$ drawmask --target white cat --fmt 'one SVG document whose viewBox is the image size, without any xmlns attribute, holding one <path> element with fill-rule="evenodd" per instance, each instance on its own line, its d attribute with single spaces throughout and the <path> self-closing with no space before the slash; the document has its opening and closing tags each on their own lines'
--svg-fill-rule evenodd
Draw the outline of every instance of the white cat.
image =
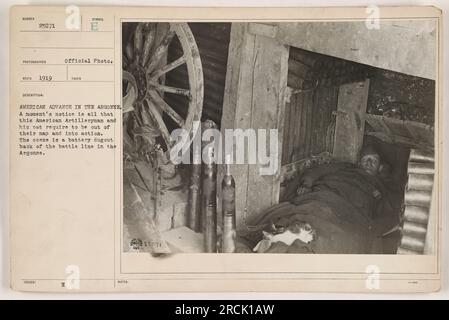
<svg viewBox="0 0 449 320">
<path fill-rule="evenodd" d="M 289 246 L 295 241 L 299 239 L 303 243 L 307 244 L 313 241 L 316 237 L 316 231 L 312 228 L 310 224 L 299 222 L 301 223 L 296 222 L 291 225 L 284 232 L 273 234 L 262 230 L 264 239 L 258 242 L 256 246 L 253 249 L 254 252 L 262 253 L 268 250 L 273 243 L 280 242 L 284 243 Z"/>
</svg>

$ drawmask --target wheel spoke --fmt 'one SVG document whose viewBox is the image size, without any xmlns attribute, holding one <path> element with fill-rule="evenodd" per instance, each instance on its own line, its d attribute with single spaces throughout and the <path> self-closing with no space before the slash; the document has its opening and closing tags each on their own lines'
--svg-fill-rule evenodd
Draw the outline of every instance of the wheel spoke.
<svg viewBox="0 0 449 320">
<path fill-rule="evenodd" d="M 122 55 L 123 59 L 122 63 L 123 65 L 123 69 L 127 69 L 129 65 L 129 62 L 126 54 Z"/>
<path fill-rule="evenodd" d="M 133 45 L 131 41 L 126 45 L 125 52 L 129 62 L 129 64 L 132 64 L 133 60 Z"/>
<path fill-rule="evenodd" d="M 167 146 L 168 147 L 172 146 L 171 145 L 171 141 L 170 134 L 163 120 L 161 115 L 158 111 L 157 108 L 150 100 L 146 99 L 145 101 L 146 101 L 148 108 L 149 113 L 151 114 L 156 123 Z"/>
<path fill-rule="evenodd" d="M 170 71 L 186 63 L 186 59 L 183 55 L 182 57 L 166 65 L 152 73 L 151 76 L 150 80 L 155 81 L 160 77 Z"/>
<path fill-rule="evenodd" d="M 169 31 L 161 43 L 155 50 L 151 60 L 147 68 L 148 72 L 152 72 L 157 65 L 159 64 L 161 59 L 165 54 L 167 51 L 168 47 L 172 40 L 175 34 L 175 32 L 173 31 Z"/>
<path fill-rule="evenodd" d="M 143 37 L 143 28 L 144 24 L 142 23 L 138 23 L 134 34 L 134 47 L 135 59 L 135 63 L 138 64 L 142 55 Z"/>
<path fill-rule="evenodd" d="M 125 80 L 129 82 L 135 89 L 137 94 L 137 85 L 136 81 L 134 77 L 131 73 L 124 70 L 122 72 L 122 76 L 123 80 Z"/>
<path fill-rule="evenodd" d="M 152 126 L 154 123 L 154 118 L 152 114 L 149 111 L 148 107 L 143 103 L 141 106 L 140 113 L 142 120 L 142 124 Z"/>
<path fill-rule="evenodd" d="M 156 29 L 154 24 L 148 24 L 148 29 L 145 35 L 145 42 L 144 42 L 142 58 L 141 65 L 144 66 L 146 65 L 150 56 L 150 54 L 156 35 Z"/>
<path fill-rule="evenodd" d="M 151 85 L 157 90 L 163 92 L 171 93 L 188 97 L 190 99 L 191 96 L 190 91 L 191 90 L 174 87 L 162 85 L 158 83 L 154 82 L 150 82 Z"/>
<path fill-rule="evenodd" d="M 142 126 L 143 121 L 141 119 L 139 115 L 137 110 L 139 110 L 141 109 L 141 105 L 142 104 L 138 103 L 137 102 L 135 110 L 130 114 L 132 114 L 135 121 L 138 126 Z"/>
<path fill-rule="evenodd" d="M 151 90 L 149 93 L 150 98 L 152 102 L 156 105 L 163 111 L 169 115 L 180 127 L 183 127 L 185 122 L 184 121 L 180 115 L 174 110 L 162 99 L 156 91 Z"/>
</svg>

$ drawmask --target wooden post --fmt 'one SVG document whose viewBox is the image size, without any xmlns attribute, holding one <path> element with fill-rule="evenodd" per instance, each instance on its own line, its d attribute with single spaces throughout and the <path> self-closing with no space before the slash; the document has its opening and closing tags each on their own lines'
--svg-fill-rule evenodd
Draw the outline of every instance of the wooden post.
<svg viewBox="0 0 449 320">
<path fill-rule="evenodd" d="M 250 129 L 265 129 L 269 134 L 269 129 L 278 129 L 277 170 L 274 175 L 260 175 L 260 164 L 246 164 L 232 165 L 232 170 L 236 185 L 236 202 L 237 230 L 245 229 L 245 215 L 257 214 L 279 202 L 281 156 L 285 102 L 285 94 L 287 90 L 287 81 L 289 48 L 270 36 L 274 35 L 274 30 L 269 36 L 258 34 L 252 34 L 249 29 L 250 24 L 244 23 L 232 24 L 231 33 L 231 39 L 228 58 L 227 74 L 223 109 L 222 130 L 227 128 Z M 257 26 L 252 26 L 251 31 L 257 30 Z M 223 177 L 223 170 L 219 173 Z"/>
<path fill-rule="evenodd" d="M 356 82 L 347 84 L 340 86 L 338 98 L 334 145 L 333 154 L 336 159 L 347 162 L 357 163 L 358 159 L 358 155 L 363 143 L 365 123 L 365 116 L 367 105 L 369 82 L 369 78 L 363 82 Z"/>
</svg>

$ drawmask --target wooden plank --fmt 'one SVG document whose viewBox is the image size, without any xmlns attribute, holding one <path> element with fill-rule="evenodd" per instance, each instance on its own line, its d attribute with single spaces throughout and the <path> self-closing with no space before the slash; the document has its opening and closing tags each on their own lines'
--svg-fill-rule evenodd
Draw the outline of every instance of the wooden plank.
<svg viewBox="0 0 449 320">
<path fill-rule="evenodd" d="M 314 117 L 313 124 L 314 138 L 312 148 L 313 152 L 312 154 L 314 155 L 325 151 L 325 142 L 326 138 L 327 128 L 330 122 L 328 115 L 331 111 L 332 96 L 333 88 L 325 87 L 321 87 L 316 89 L 314 108 Z"/>
<path fill-rule="evenodd" d="M 404 127 L 407 131 L 409 136 L 413 139 L 419 143 L 422 141 L 423 141 L 423 137 L 420 136 L 419 133 L 414 130 L 414 126 L 409 124 L 410 121 L 404 121 Z"/>
<path fill-rule="evenodd" d="M 309 72 L 309 67 L 302 63 L 298 61 L 291 59 L 290 58 L 288 64 L 289 70 L 288 72 L 301 79 L 306 79 L 307 76 Z"/>
<path fill-rule="evenodd" d="M 338 98 L 338 94 L 339 88 L 335 86 L 331 88 L 331 96 L 332 106 L 329 108 L 328 113 L 328 125 L 326 129 L 325 151 L 330 153 L 331 154 L 333 153 L 334 137 L 335 133 L 336 111 Z"/>
<path fill-rule="evenodd" d="M 237 229 L 245 229 L 245 215 L 262 211 L 278 201 L 279 197 L 280 185 L 279 181 L 282 149 L 285 102 L 285 93 L 287 85 L 288 63 L 288 47 L 280 44 L 275 40 L 267 37 L 251 35 L 248 31 L 248 24 L 234 24 L 231 30 L 231 36 L 222 123 L 222 130 L 226 128 L 252 129 L 278 129 L 279 149 L 277 154 L 278 166 L 277 172 L 271 176 L 260 176 L 259 165 L 240 164 L 231 166 L 231 171 L 236 183 L 236 196 Z M 221 189 L 220 183 L 224 168 L 220 168 L 218 183 Z"/>
<path fill-rule="evenodd" d="M 401 144 L 409 146 L 413 146 L 427 150 L 433 148 L 434 144 L 434 132 L 433 127 L 415 121 L 392 119 L 378 115 L 366 114 L 365 117 L 367 123 L 369 124 L 373 131 L 366 134 L 374 136 L 388 143 L 392 143 Z"/>
<path fill-rule="evenodd" d="M 358 155 L 363 143 L 364 130 L 365 124 L 365 115 L 367 104 L 369 85 L 369 78 L 363 82 L 356 82 L 340 86 L 338 98 L 336 124 L 334 145 L 333 154 L 336 159 L 353 163 L 357 163 Z"/>
<path fill-rule="evenodd" d="M 306 92 L 301 94 L 300 95 L 300 101 L 299 99 L 300 104 L 298 104 L 300 116 L 299 121 L 299 129 L 296 133 L 298 138 L 298 142 L 295 146 L 296 150 L 294 155 L 292 161 L 296 161 L 301 159 L 305 157 L 307 152 L 307 123 L 308 121 L 307 114 L 309 98 L 312 92 Z"/>
<path fill-rule="evenodd" d="M 383 119 L 385 123 L 390 129 L 392 134 L 396 136 L 401 136 L 409 139 L 413 137 L 411 136 L 410 136 L 409 132 L 405 126 L 404 127 L 404 122 L 403 120 L 385 117 L 383 117 Z"/>
<path fill-rule="evenodd" d="M 327 147 L 331 144 L 329 143 L 328 142 L 328 131 L 334 120 L 333 115 L 333 111 L 336 110 L 337 104 L 337 99 L 335 87 L 331 86 L 333 87 L 326 88 L 327 93 L 326 98 L 324 111 L 325 115 L 325 121 L 326 125 L 323 132 L 323 140 L 322 151 L 329 151 Z"/>
<path fill-rule="evenodd" d="M 432 148 L 434 147 L 435 141 L 435 137 L 434 128 L 428 125 L 412 121 L 405 121 L 404 123 L 407 128 L 409 132 L 413 132 L 413 136 L 421 143 L 427 144 Z"/>
<path fill-rule="evenodd" d="M 289 47 L 278 44 L 276 40 L 261 36 L 256 36 L 254 49 L 253 72 L 251 79 L 252 85 L 250 89 L 252 93 L 251 110 L 251 128 L 256 129 L 266 129 L 269 135 L 269 129 L 278 129 L 278 147 L 277 164 L 276 173 L 272 175 L 260 175 L 261 164 L 249 165 L 248 178 L 248 182 L 247 209 L 248 215 L 257 214 L 267 209 L 278 202 L 279 198 L 280 182 L 280 160 L 283 135 L 283 116 L 285 108 L 285 92 L 287 88 L 288 58 Z M 267 135 L 267 150 L 269 150 L 269 140 Z"/>
<path fill-rule="evenodd" d="M 300 121 L 300 96 L 298 95 L 294 95 L 290 98 L 292 99 L 291 106 L 291 112 L 288 119 L 290 123 L 289 130 L 289 144 L 288 148 L 289 152 L 289 157 L 287 163 L 291 162 L 292 161 L 292 157 L 294 157 L 295 151 L 296 142 L 298 141 L 297 132 L 299 126 L 298 121 Z M 294 123 L 292 119 L 297 119 Z"/>
<path fill-rule="evenodd" d="M 303 94 L 301 93 L 294 96 L 294 102 L 293 109 L 294 111 L 292 115 L 290 120 L 291 126 L 291 133 L 292 137 L 290 138 L 291 144 L 289 148 L 290 152 L 289 162 L 293 162 L 297 154 L 297 150 L 301 137 L 300 133 L 302 117 L 301 110 L 302 112 L 302 106 Z"/>
<path fill-rule="evenodd" d="M 255 35 L 251 35 L 247 32 L 248 24 L 244 23 L 236 23 L 231 26 L 230 39 L 225 87 L 223 103 L 223 109 L 221 125 L 221 130 L 223 134 L 225 129 L 239 128 L 244 129 L 250 127 L 250 115 L 247 107 L 251 102 L 251 93 L 248 87 L 247 79 L 251 79 L 252 55 L 254 48 Z M 236 198 L 236 206 L 237 212 L 236 223 L 238 227 L 243 225 L 243 216 L 246 205 L 248 173 L 248 165 L 231 165 L 231 171 L 235 180 L 237 197 Z M 224 166 L 219 165 L 217 169 L 217 196 L 218 194 L 217 207 L 218 217 L 217 222 L 221 226 L 221 184 L 224 174 Z"/>
<path fill-rule="evenodd" d="M 295 89 L 298 89 L 303 87 L 304 83 L 305 80 L 296 76 L 292 74 L 289 74 L 288 77 L 288 86 L 289 86 Z"/>
<path fill-rule="evenodd" d="M 286 164 L 290 162 L 290 158 L 293 152 L 293 146 L 294 146 L 293 142 L 294 136 L 292 130 L 295 130 L 291 119 L 295 119 L 296 95 L 290 95 L 290 100 L 286 102 L 285 107 L 284 126 L 284 130 L 282 148 L 282 164 Z"/>
<path fill-rule="evenodd" d="M 334 149 L 334 139 L 335 131 L 336 113 L 338 97 L 338 91 L 339 91 L 338 87 L 332 87 L 332 99 L 333 103 L 335 103 L 329 111 L 328 115 L 329 117 L 329 124 L 326 130 L 326 151 L 332 154 Z"/>
<path fill-rule="evenodd" d="M 369 125 L 372 127 L 374 131 L 378 132 L 382 132 L 388 135 L 391 135 L 391 131 L 390 129 L 385 123 L 382 116 L 378 115 L 365 114 L 365 118 Z"/>
<path fill-rule="evenodd" d="M 374 137 L 384 142 L 389 143 L 394 143 L 395 141 L 391 135 L 388 135 L 383 132 L 373 131 L 375 132 L 367 132 L 366 135 Z M 400 141 L 408 146 L 410 146 L 412 144 L 408 141 L 410 140 L 402 140 L 403 141 Z"/>
<path fill-rule="evenodd" d="M 291 116 L 289 120 L 291 124 L 290 133 L 291 135 L 290 140 L 290 144 L 289 148 L 290 152 L 289 158 L 287 164 L 293 162 L 297 154 L 297 149 L 300 142 L 301 137 L 299 133 L 301 127 L 302 117 L 301 113 L 302 107 L 302 98 L 303 94 L 299 93 L 292 96 L 292 103 L 294 103 L 292 107 L 294 111 Z"/>
<path fill-rule="evenodd" d="M 249 23 L 249 33 L 253 34 L 254 35 L 262 36 L 271 38 L 275 38 L 277 34 L 278 26 L 274 24 L 260 23 Z"/>
<path fill-rule="evenodd" d="M 294 133 L 295 127 L 290 119 L 296 118 L 296 107 L 297 95 L 290 95 L 290 101 L 286 104 L 285 119 L 284 123 L 289 124 L 284 127 L 284 133 L 283 146 L 282 150 L 283 156 L 282 164 L 286 164 L 290 162 L 294 151 L 294 140 L 295 138 Z"/>
<path fill-rule="evenodd" d="M 281 174 L 280 176 L 281 168 L 282 147 L 284 134 L 283 124 L 285 120 L 285 111 L 288 95 L 289 94 L 287 85 L 288 81 L 288 70 L 289 46 L 281 45 L 277 41 L 270 44 L 276 47 L 278 55 L 275 66 L 274 79 L 278 82 L 274 82 L 274 90 L 278 92 L 276 109 L 276 117 L 274 120 L 273 129 L 278 129 L 278 136 L 277 165 L 278 167 L 271 183 L 272 187 L 271 197 L 272 205 L 279 203 L 281 187 Z"/>
<path fill-rule="evenodd" d="M 428 152 L 432 152 L 433 150 L 431 146 L 430 146 L 426 143 L 418 143 L 414 140 L 409 138 L 405 138 L 400 136 L 388 135 L 382 132 L 367 132 L 366 135 L 372 136 L 384 142 L 397 145 L 404 146 L 421 149 L 424 150 Z"/>
<path fill-rule="evenodd" d="M 308 156 L 311 155 L 312 151 L 312 146 L 313 124 L 313 115 L 314 113 L 313 109 L 314 97 L 314 92 L 308 92 L 310 93 L 306 96 L 307 98 L 305 104 L 305 115 L 304 115 L 306 123 L 305 134 L 304 132 L 305 143 L 304 156 Z"/>
<path fill-rule="evenodd" d="M 318 67 L 314 65 L 317 63 L 317 59 L 313 58 L 308 52 L 303 50 L 298 47 L 300 46 L 293 46 L 290 50 L 290 58 L 294 60 L 302 63 L 308 67 L 310 68 L 314 67 Z"/>
</svg>

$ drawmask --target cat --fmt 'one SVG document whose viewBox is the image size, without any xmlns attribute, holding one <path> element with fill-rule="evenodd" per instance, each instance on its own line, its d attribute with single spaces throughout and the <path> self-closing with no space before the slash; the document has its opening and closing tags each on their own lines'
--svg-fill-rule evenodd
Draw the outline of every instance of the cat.
<svg viewBox="0 0 449 320">
<path fill-rule="evenodd" d="M 289 228 L 276 228 L 276 226 L 272 225 L 271 230 L 272 232 L 263 231 L 263 240 L 259 241 L 253 249 L 254 252 L 262 253 L 267 251 L 273 243 L 280 242 L 284 243 L 289 246 L 295 241 L 299 240 L 307 245 L 317 238 L 317 234 L 315 229 L 308 223 L 304 222 L 294 222 L 287 227 Z"/>
</svg>

